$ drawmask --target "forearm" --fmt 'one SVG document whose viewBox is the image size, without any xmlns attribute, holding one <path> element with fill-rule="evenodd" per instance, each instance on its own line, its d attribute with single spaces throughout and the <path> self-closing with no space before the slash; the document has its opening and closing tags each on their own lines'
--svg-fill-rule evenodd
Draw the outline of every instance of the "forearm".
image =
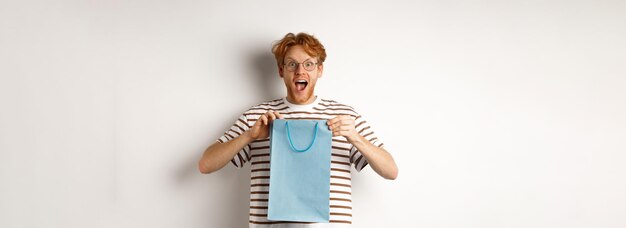
<svg viewBox="0 0 626 228">
<path fill-rule="evenodd" d="M 371 143 L 363 137 L 359 135 L 358 137 L 351 142 L 361 153 L 367 160 L 372 169 L 381 176 L 386 179 L 392 180 L 396 178 L 398 173 L 398 169 L 392 156 L 384 149 L 376 146 Z"/>
<path fill-rule="evenodd" d="M 227 165 L 234 156 L 247 145 L 252 141 L 252 137 L 249 136 L 248 132 L 245 133 L 227 142 L 223 143 L 216 142 L 205 150 L 202 157 L 199 162 L 199 168 L 200 172 L 206 174 L 211 173 L 220 169 Z"/>
</svg>

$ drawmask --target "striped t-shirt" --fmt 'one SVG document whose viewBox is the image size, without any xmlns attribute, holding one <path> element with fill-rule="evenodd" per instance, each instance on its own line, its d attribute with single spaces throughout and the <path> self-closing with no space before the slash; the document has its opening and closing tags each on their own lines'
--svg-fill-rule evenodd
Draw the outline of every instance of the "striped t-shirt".
<svg viewBox="0 0 626 228">
<path fill-rule="evenodd" d="M 360 172 L 368 163 L 359 151 L 342 136 L 332 137 L 332 147 L 330 181 L 330 223 L 316 223 L 267 221 L 270 165 L 269 146 L 269 138 L 256 140 L 247 145 L 231 160 L 232 164 L 239 168 L 247 163 L 251 164 L 250 208 L 249 221 L 250 227 L 349 227 L 352 222 L 351 177 L 351 164 Z M 282 114 L 285 119 L 305 119 L 328 120 L 340 115 L 348 115 L 355 119 L 356 131 L 376 146 L 383 147 L 383 143 L 380 142 L 367 122 L 351 107 L 332 100 L 317 98 L 313 103 L 305 105 L 292 104 L 283 98 L 261 103 L 248 109 L 232 126 L 217 142 L 223 143 L 229 141 L 251 128 L 260 117 L 269 110 L 276 111 Z"/>
</svg>

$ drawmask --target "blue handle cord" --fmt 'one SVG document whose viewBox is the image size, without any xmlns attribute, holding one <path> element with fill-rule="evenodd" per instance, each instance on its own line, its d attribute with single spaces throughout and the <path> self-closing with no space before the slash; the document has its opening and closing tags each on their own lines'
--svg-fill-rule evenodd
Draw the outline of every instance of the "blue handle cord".
<svg viewBox="0 0 626 228">
<path fill-rule="evenodd" d="M 316 122 L 315 126 L 314 137 L 312 141 L 308 147 L 304 149 L 296 149 L 294 145 L 293 146 L 293 141 L 291 137 L 289 125 L 287 120 L 285 122 L 289 143 L 292 149 L 293 150 L 297 152 L 305 152 L 309 150 L 314 144 L 316 140 L 318 130 L 318 126 L 319 122 Z"/>
</svg>

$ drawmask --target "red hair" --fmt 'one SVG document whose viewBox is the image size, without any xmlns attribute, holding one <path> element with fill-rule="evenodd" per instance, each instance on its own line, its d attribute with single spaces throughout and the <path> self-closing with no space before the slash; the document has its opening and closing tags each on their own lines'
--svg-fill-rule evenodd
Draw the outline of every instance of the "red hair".
<svg viewBox="0 0 626 228">
<path fill-rule="evenodd" d="M 319 66 L 325 61 L 326 55 L 324 46 L 320 43 L 318 39 L 311 35 L 304 33 L 298 33 L 296 36 L 292 33 L 288 33 L 280 40 L 274 43 L 272 48 L 272 52 L 275 56 L 277 63 L 280 68 L 284 63 L 284 58 L 289 48 L 296 45 L 301 45 L 307 54 L 318 59 Z"/>
</svg>

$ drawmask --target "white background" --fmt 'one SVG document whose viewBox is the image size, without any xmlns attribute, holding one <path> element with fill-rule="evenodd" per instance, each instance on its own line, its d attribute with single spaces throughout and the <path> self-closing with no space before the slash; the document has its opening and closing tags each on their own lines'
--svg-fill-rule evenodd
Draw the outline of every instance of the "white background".
<svg viewBox="0 0 626 228">
<path fill-rule="evenodd" d="M 250 105 L 285 95 L 270 50 L 271 44 L 288 32 L 310 32 L 324 43 L 328 53 L 323 79 L 318 82 L 317 94 L 353 105 L 370 123 L 396 160 L 400 171 L 397 181 L 386 181 L 369 169 L 353 176 L 354 227 L 626 227 L 626 3 L 622 1 L 411 1 L 388 3 L 372 1 L 199 1 L 184 0 L 88 1 L 0 0 L 0 227 L 247 227 L 249 168 L 238 170 L 230 165 L 214 174 L 202 175 L 197 171 L 197 161 L 206 147 L 217 139 Z"/>
</svg>

